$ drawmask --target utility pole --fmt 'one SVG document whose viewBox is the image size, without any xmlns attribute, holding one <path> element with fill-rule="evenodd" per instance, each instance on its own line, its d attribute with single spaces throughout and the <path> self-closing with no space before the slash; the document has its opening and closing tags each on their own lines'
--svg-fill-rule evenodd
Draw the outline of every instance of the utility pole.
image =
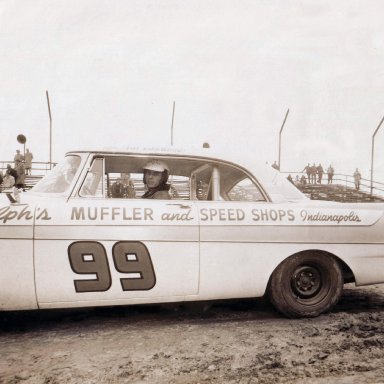
<svg viewBox="0 0 384 384">
<path fill-rule="evenodd" d="M 175 106 L 175 100 L 173 103 L 172 121 L 171 124 L 171 146 L 173 146 L 173 128 L 174 122 Z"/>
<path fill-rule="evenodd" d="M 49 95 L 47 89 L 46 91 L 46 96 L 47 100 L 49 117 L 50 121 L 50 129 L 49 138 L 50 142 L 49 147 L 49 168 L 51 171 L 52 167 L 52 119 L 50 106 Z"/>
<path fill-rule="evenodd" d="M 384 120 L 384 115 L 380 122 L 373 135 L 372 136 L 371 155 L 371 168 L 370 187 L 370 193 L 372 197 L 373 191 L 373 176 L 374 158 L 374 143 L 375 135 L 376 135 Z"/>
<path fill-rule="evenodd" d="M 280 130 L 279 137 L 279 146 L 278 161 L 278 165 L 280 171 L 281 169 L 281 137 L 283 129 L 289 113 L 289 108 L 286 113 L 285 117 Z"/>
</svg>

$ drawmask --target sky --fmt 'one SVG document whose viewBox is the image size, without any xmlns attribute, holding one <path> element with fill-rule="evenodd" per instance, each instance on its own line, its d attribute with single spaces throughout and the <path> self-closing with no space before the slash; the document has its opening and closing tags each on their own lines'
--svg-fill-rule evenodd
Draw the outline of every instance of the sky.
<svg viewBox="0 0 384 384">
<path fill-rule="evenodd" d="M 372 136 L 384 115 L 384 3 L 380 0 L 307 0 L 54 0 L 0 0 L 0 160 L 12 159 L 16 149 L 24 149 L 16 140 L 17 134 L 24 134 L 35 161 L 49 161 L 50 128 L 46 95 L 48 90 L 52 115 L 52 161 L 60 161 L 67 150 L 108 147 L 167 146 L 201 146 L 205 141 L 221 151 L 230 146 L 270 163 L 278 159 L 279 132 L 288 108 L 289 113 L 281 135 L 281 171 L 301 171 L 308 162 L 334 166 L 336 173 L 352 174 L 357 166 L 368 180 L 370 176 Z M 374 178 L 384 182 L 384 126 L 375 136 Z M 171 134 L 172 109 L 175 100 L 173 138 Z"/>
</svg>

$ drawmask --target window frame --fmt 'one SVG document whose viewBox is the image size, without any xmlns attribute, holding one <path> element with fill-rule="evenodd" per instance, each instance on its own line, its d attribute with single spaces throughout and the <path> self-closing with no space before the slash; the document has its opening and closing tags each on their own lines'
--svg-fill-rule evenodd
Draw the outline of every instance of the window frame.
<svg viewBox="0 0 384 384">
<path fill-rule="evenodd" d="M 247 178 L 252 182 L 259 191 L 264 200 L 260 200 L 254 201 L 255 203 L 271 201 L 268 194 L 263 187 L 253 175 L 246 169 L 234 163 L 219 159 L 200 157 L 174 155 L 150 154 L 97 153 L 90 153 L 88 162 L 89 166 L 85 168 L 78 179 L 79 185 L 73 195 L 82 199 L 86 198 L 97 199 L 107 199 L 106 188 L 108 187 L 109 177 L 106 173 L 106 165 L 105 167 L 106 158 L 119 157 L 127 159 L 131 158 L 140 160 L 139 162 L 150 159 L 158 159 L 170 164 L 179 160 L 195 162 L 198 168 L 192 170 L 188 175 L 189 181 L 189 199 L 180 199 L 176 198 L 171 200 L 192 201 L 206 201 L 251 202 L 253 201 L 231 200 L 222 195 L 222 189 L 220 185 L 220 179 L 222 176 L 222 172 L 220 172 L 220 166 L 239 171 L 244 175 L 244 179 Z M 88 195 L 84 196 L 80 194 L 81 189 L 86 179 L 88 173 L 91 169 L 94 162 L 97 158 L 102 158 L 102 196 L 94 196 Z M 216 167 L 218 175 L 214 176 L 219 180 L 213 181 L 215 190 L 212 199 L 198 200 L 196 191 L 197 183 L 196 175 L 200 172 L 210 168 L 211 167 L 212 172 Z M 133 200 L 142 198 L 140 196 L 131 199 Z M 175 177 L 180 176 L 185 177 L 185 175 L 174 175 Z M 236 185 L 235 182 L 232 187 Z M 137 173 L 132 171 L 131 173 Z"/>
</svg>

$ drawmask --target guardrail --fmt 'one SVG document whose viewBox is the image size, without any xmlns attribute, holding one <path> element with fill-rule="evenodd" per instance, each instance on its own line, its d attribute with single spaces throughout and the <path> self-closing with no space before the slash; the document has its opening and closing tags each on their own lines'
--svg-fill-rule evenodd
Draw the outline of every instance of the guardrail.
<svg viewBox="0 0 384 384">
<path fill-rule="evenodd" d="M 344 185 L 346 187 L 355 188 L 355 184 L 353 175 L 341 174 L 334 174 L 332 184 Z M 384 197 L 384 183 L 375 181 L 373 181 L 372 195 L 376 195 Z M 359 190 L 366 193 L 371 194 L 371 181 L 365 178 L 361 178 L 360 182 L 360 186 Z M 300 179 L 303 174 L 304 175 L 308 184 L 307 174 L 303 172 L 294 172 L 296 171 L 291 172 L 285 171 L 281 173 L 287 176 L 290 174 L 294 182 L 297 174 Z M 328 185 L 328 180 L 327 175 L 328 174 L 324 173 L 321 185 Z M 319 183 L 316 184 L 319 185 Z"/>
<path fill-rule="evenodd" d="M 43 177 L 58 163 L 40 162 L 32 162 L 31 175 L 26 175 L 24 183 L 25 187 L 24 190 L 30 189 Z M 8 163 L 14 168 L 14 160 L 11 161 L 0 161 L 0 172 L 4 175 L 6 171 Z M 10 188 L 5 188 L 0 185 L 0 194 L 3 190 L 7 190 Z"/>
<path fill-rule="evenodd" d="M 32 162 L 32 166 L 31 171 L 32 174 L 45 175 L 50 169 L 54 167 L 57 163 L 41 162 Z M 7 164 L 10 164 L 14 169 L 15 163 L 14 165 L 14 160 L 10 160 L 6 161 L 0 161 L 0 170 L 4 176 L 4 174 L 7 168 Z"/>
</svg>

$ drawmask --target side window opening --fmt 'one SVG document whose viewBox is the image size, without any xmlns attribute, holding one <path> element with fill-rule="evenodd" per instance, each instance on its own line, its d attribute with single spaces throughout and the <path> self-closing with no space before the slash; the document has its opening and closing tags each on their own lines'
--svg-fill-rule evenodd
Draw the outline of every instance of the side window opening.
<svg viewBox="0 0 384 384">
<path fill-rule="evenodd" d="M 263 193 L 244 171 L 237 167 L 227 164 L 214 161 L 210 162 L 203 159 L 195 159 L 178 157 L 172 158 L 159 157 L 158 159 L 167 163 L 170 171 L 167 183 L 170 187 L 169 192 L 171 199 L 177 200 L 236 201 L 266 201 Z M 79 191 L 79 196 L 86 197 L 132 199 L 141 198 L 147 190 L 143 177 L 143 168 L 149 159 L 156 159 L 158 157 L 109 155 L 111 156 L 96 156 L 93 160 Z"/>
<path fill-rule="evenodd" d="M 148 157 L 120 156 L 105 156 L 94 158 L 82 184 L 80 188 L 79 195 L 83 197 L 112 198 L 128 199 L 141 198 L 146 191 L 146 187 L 143 178 L 143 166 L 149 161 Z M 169 193 L 172 199 L 190 200 L 190 179 L 189 175 L 183 174 L 178 174 L 178 172 L 184 173 L 182 164 L 178 167 L 176 159 L 169 160 L 170 166 L 170 174 L 167 182 L 170 186 Z M 175 172 L 171 171 L 174 167 Z M 152 159 L 157 157 L 150 157 Z M 168 159 L 164 161 L 168 162 Z"/>
</svg>

